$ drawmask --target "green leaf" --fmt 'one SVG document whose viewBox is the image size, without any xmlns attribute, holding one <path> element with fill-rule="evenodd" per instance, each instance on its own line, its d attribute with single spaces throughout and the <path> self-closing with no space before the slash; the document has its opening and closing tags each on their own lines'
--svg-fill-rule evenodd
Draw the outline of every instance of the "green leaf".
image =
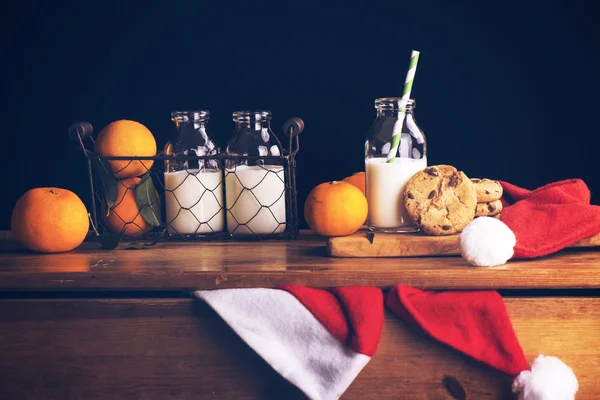
<svg viewBox="0 0 600 400">
<path fill-rule="evenodd" d="M 93 163 L 101 179 L 103 187 L 103 191 L 105 196 L 106 210 L 107 215 L 116 202 L 118 194 L 117 181 L 107 160 L 101 159 L 99 160 L 95 160 Z"/>
<path fill-rule="evenodd" d="M 142 250 L 148 248 L 148 247 L 143 244 L 137 243 L 128 243 L 126 244 L 119 244 L 116 248 L 116 250 Z"/>
<path fill-rule="evenodd" d="M 133 243 L 123 243 L 119 244 L 116 248 L 116 250 L 142 250 L 147 249 L 151 247 L 154 247 L 160 240 L 162 236 L 162 232 L 161 235 L 151 242 L 143 243 L 131 242 Z M 166 228 L 163 232 L 163 233 L 166 232 Z"/>
<path fill-rule="evenodd" d="M 99 241 L 102 247 L 106 249 L 112 250 L 117 248 L 120 242 L 122 237 L 121 233 L 116 233 L 107 231 L 103 233 L 103 234 L 99 236 Z"/>
<path fill-rule="evenodd" d="M 99 236 L 99 241 L 101 245 L 104 249 L 111 250 L 142 250 L 150 248 L 154 246 L 158 243 L 158 239 L 152 242 L 146 243 L 129 242 L 131 243 L 121 243 L 122 237 L 121 233 L 106 232 Z"/>
<path fill-rule="evenodd" d="M 167 231 L 167 230 L 166 226 L 154 239 L 153 241 L 148 243 L 144 243 L 144 246 L 148 247 L 152 247 L 159 243 L 163 238 Z"/>
<path fill-rule="evenodd" d="M 156 227 L 161 225 L 160 216 L 160 206 L 158 193 L 154 185 L 149 172 L 148 172 L 142 176 L 140 183 L 136 188 L 136 199 L 141 215 L 146 222 L 151 225 Z"/>
<path fill-rule="evenodd" d="M 370 243 L 373 244 L 375 234 L 372 232 L 366 232 L 366 236 Z"/>
</svg>

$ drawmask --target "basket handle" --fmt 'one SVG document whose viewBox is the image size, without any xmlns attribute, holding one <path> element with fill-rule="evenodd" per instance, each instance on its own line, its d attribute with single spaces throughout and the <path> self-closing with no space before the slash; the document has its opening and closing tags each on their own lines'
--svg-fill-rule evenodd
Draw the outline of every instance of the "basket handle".
<svg viewBox="0 0 600 400">
<path fill-rule="evenodd" d="M 288 150 L 289 154 L 296 154 L 299 149 L 299 144 L 298 135 L 303 132 L 304 128 L 304 121 L 297 117 L 292 117 L 285 122 L 283 126 L 284 133 L 289 137 L 289 146 Z"/>
<path fill-rule="evenodd" d="M 80 139 L 83 140 L 93 134 L 93 128 L 90 122 L 80 122 L 79 123 L 75 123 L 70 126 L 68 130 L 68 135 L 70 139 L 76 141 Z"/>
<path fill-rule="evenodd" d="M 79 142 L 80 145 L 83 152 L 86 153 L 86 148 L 84 142 L 85 139 L 89 137 L 93 141 L 92 135 L 93 133 L 93 126 L 88 122 L 78 122 L 80 123 L 75 123 L 70 126 L 68 130 L 68 136 L 71 140 Z"/>
<path fill-rule="evenodd" d="M 289 136 L 296 136 L 302 132 L 303 132 L 304 128 L 304 121 L 298 117 L 294 117 L 289 119 L 284 123 L 284 132 Z"/>
</svg>

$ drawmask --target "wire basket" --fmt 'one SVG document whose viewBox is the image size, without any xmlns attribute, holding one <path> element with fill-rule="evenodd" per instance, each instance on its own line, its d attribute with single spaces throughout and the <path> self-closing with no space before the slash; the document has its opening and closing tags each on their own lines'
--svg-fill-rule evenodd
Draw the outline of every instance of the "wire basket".
<svg viewBox="0 0 600 400">
<path fill-rule="evenodd" d="M 74 123 L 69 129 L 69 137 L 79 144 L 87 162 L 91 195 L 91 221 L 100 236 L 110 235 L 125 239 L 155 243 L 163 241 L 252 240 L 283 239 L 295 239 L 299 232 L 299 219 L 297 205 L 296 172 L 296 155 L 299 149 L 299 135 L 304 129 L 304 122 L 298 118 L 290 118 L 284 125 L 284 131 L 288 138 L 288 148 L 284 149 L 281 156 L 234 156 L 221 154 L 214 156 L 177 156 L 166 154 L 164 150 L 152 157 L 103 157 L 93 152 L 94 143 L 93 128 L 90 122 Z M 184 161 L 189 168 L 171 174 L 169 164 L 175 161 Z M 121 178 L 123 171 L 133 170 L 138 171 L 133 177 Z"/>
</svg>

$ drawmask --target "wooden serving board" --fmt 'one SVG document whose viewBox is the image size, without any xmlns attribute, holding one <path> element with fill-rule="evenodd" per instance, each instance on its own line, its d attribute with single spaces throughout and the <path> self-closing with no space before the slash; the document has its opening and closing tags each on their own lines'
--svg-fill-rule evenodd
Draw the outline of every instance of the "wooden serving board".
<svg viewBox="0 0 600 400">
<path fill-rule="evenodd" d="M 374 234 L 372 244 L 367 238 L 367 230 L 363 229 L 349 236 L 327 238 L 327 255 L 334 257 L 401 257 L 424 256 L 443 256 L 460 255 L 459 240 L 459 234 L 444 236 L 429 236 L 422 233 L 388 234 L 378 233 Z M 591 247 L 600 246 L 600 234 L 580 241 L 570 247 Z"/>
</svg>

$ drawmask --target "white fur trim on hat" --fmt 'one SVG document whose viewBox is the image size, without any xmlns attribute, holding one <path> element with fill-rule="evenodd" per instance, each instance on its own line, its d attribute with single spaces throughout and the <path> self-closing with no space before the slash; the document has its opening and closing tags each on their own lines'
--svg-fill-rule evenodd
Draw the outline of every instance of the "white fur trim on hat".
<svg viewBox="0 0 600 400">
<path fill-rule="evenodd" d="M 574 400 L 576 392 L 578 391 L 578 382 L 576 377 L 571 368 L 555 357 L 539 355 L 534 361 L 532 366 L 531 371 L 524 371 L 519 374 L 512 384 L 512 389 L 513 393 L 519 393 L 519 400 Z"/>
<path fill-rule="evenodd" d="M 338 339 L 293 295 L 283 290 L 259 288 L 242 288 L 236 289 L 202 290 L 194 292 L 195 296 L 202 299 L 216 311 L 234 331 L 276 371 L 301 390 L 312 400 L 323 400 L 338 399 L 350 385 L 370 360 L 369 356 L 353 351 Z"/>
<path fill-rule="evenodd" d="M 498 219 L 490 217 L 480 217 L 475 219 L 465 227 L 460 236 L 460 246 L 462 256 L 471 264 L 477 266 L 495 266 L 505 264 L 514 254 L 514 247 L 516 243 L 516 238 L 513 232 L 508 226 Z"/>
</svg>

